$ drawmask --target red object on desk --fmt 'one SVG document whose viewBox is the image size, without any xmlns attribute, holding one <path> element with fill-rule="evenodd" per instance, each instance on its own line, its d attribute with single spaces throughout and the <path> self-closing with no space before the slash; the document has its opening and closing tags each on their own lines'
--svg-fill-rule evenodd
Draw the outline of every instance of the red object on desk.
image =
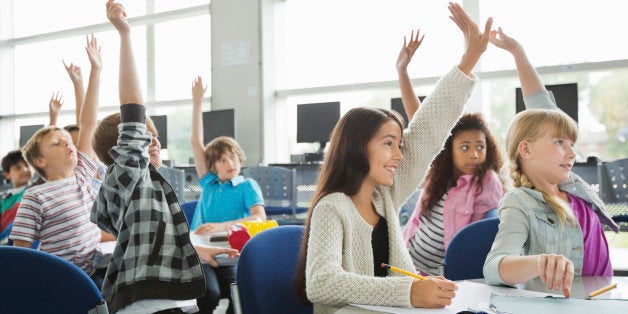
<svg viewBox="0 0 628 314">
<path fill-rule="evenodd" d="M 231 247 L 240 251 L 241 251 L 243 247 L 246 243 L 251 237 L 247 229 L 244 225 L 240 224 L 231 225 L 228 231 L 228 241 Z"/>
</svg>

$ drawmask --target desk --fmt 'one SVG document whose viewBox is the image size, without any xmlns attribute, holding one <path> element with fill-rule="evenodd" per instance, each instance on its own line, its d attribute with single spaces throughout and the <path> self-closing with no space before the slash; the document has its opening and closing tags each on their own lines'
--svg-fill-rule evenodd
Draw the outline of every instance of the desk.
<svg viewBox="0 0 628 314">
<path fill-rule="evenodd" d="M 111 259 L 113 252 L 115 248 L 116 241 L 110 241 L 106 242 L 100 242 L 98 246 L 100 251 L 102 254 L 96 262 L 96 268 L 99 269 L 108 267 L 108 264 Z M 230 247 L 229 243 L 226 241 L 209 242 L 207 238 L 200 236 L 190 232 L 190 239 L 193 245 L 209 246 L 220 247 Z M 238 258 L 229 258 L 226 254 L 216 255 L 215 259 L 219 266 L 236 266 L 238 262 Z M 201 260 L 202 263 L 207 263 L 205 262 Z"/>
<path fill-rule="evenodd" d="M 595 299 L 628 299 L 628 277 L 575 277 L 572 286 L 572 298 L 577 298 L 582 299 L 586 298 L 588 294 L 611 283 L 617 283 L 617 288 L 600 295 Z M 542 283 L 538 277 L 528 283 L 518 285 L 516 289 L 530 291 L 541 292 L 541 295 L 556 294 L 556 291 L 547 289 L 545 284 Z M 345 314 L 384 313 L 382 312 L 366 309 L 350 305 L 349 304 L 336 313 Z M 421 313 L 456 313 L 457 311 L 446 307 L 443 309 L 414 309 L 410 312 Z M 515 290 L 514 288 L 507 288 L 499 286 L 490 286 L 490 290 L 496 293 L 501 294 L 504 289 Z M 469 280 L 473 283 L 484 283 L 484 279 Z M 489 303 L 489 295 L 487 295 L 485 301 L 478 299 L 478 303 L 484 302 Z M 409 310 L 400 308 L 399 310 L 406 312 Z M 601 308 L 600 313 L 605 312 Z"/>
</svg>

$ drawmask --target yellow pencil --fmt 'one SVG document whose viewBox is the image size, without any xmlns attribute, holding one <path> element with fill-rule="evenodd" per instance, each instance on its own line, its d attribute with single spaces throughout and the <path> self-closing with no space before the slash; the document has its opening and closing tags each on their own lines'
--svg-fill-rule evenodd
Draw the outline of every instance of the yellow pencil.
<svg viewBox="0 0 628 314">
<path fill-rule="evenodd" d="M 592 293 L 589 294 L 588 298 L 592 298 L 597 296 L 605 292 L 615 288 L 618 286 L 616 285 L 618 284 L 614 283 L 607 286 L 592 292 Z"/>
<path fill-rule="evenodd" d="M 407 275 L 408 276 L 413 277 L 420 280 L 426 280 L 427 278 L 422 276 L 405 270 L 389 265 L 385 263 L 383 263 L 382 262 L 381 267 L 392 270 L 392 271 Z"/>
</svg>

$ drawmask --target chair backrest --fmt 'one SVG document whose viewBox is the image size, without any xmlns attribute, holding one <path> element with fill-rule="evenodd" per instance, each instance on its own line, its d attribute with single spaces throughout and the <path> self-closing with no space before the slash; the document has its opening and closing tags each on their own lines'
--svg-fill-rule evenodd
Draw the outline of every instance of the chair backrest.
<svg viewBox="0 0 628 314">
<path fill-rule="evenodd" d="M 483 278 L 483 265 L 490 250 L 498 229 L 499 222 L 499 218 L 487 218 L 471 223 L 463 228 L 454 236 L 446 250 L 445 257 L 445 277 L 450 280 L 458 280 Z"/>
<path fill-rule="evenodd" d="M 601 160 L 597 157 L 593 156 L 589 156 L 586 162 L 576 162 L 573 166 L 572 171 L 582 178 L 585 181 L 593 188 L 601 199 L 604 199 L 604 179 L 603 181 L 604 173 L 603 164 Z"/>
<path fill-rule="evenodd" d="M 193 223 L 192 222 L 193 218 L 198 201 L 196 200 L 187 202 L 181 204 L 182 209 L 189 224 Z"/>
<path fill-rule="evenodd" d="M 628 158 L 625 158 L 614 161 L 605 163 L 604 167 L 606 171 L 607 179 L 606 189 L 608 193 L 607 197 L 604 201 L 608 203 L 628 203 Z"/>
<path fill-rule="evenodd" d="M 297 208 L 296 175 L 296 169 L 289 169 L 284 167 L 274 166 L 256 166 L 242 169 L 242 173 L 245 177 L 254 179 L 260 187 L 263 195 L 266 206 L 265 208 L 268 215 L 289 214 L 296 214 Z"/>
<path fill-rule="evenodd" d="M 75 265 L 57 256 L 44 252 L 26 248 L 5 246 L 0 248 L 0 276 L 2 283 L 0 287 L 0 313 L 108 313 L 107 305 L 98 288 L 86 273 Z"/>
<path fill-rule="evenodd" d="M 297 297 L 293 285 L 293 281 L 299 254 L 301 241 L 304 230 L 304 226 L 286 225 L 262 231 L 248 241 L 242 250 L 238 263 L 236 276 L 239 287 L 243 313 L 312 313 L 312 306 L 303 304 Z"/>
</svg>

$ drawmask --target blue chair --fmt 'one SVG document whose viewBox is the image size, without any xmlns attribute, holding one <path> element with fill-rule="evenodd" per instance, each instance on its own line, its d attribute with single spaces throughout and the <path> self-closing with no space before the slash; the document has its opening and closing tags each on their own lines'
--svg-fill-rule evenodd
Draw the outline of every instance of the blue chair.
<svg viewBox="0 0 628 314">
<path fill-rule="evenodd" d="M 184 203 L 181 204 L 182 209 L 186 218 L 189 224 L 193 223 L 192 222 L 195 211 L 198 202 L 196 199 L 195 201 L 191 201 Z"/>
<path fill-rule="evenodd" d="M 312 313 L 312 306 L 303 304 L 296 296 L 293 284 L 304 226 L 287 225 L 264 230 L 251 238 L 243 248 L 238 262 L 236 279 L 239 291 L 240 304 L 235 304 L 236 311 L 240 305 L 244 314 L 255 313 Z"/>
<path fill-rule="evenodd" d="M 0 313 L 86 313 L 95 314 L 108 313 L 107 305 L 98 288 L 86 273 L 75 265 L 57 256 L 44 252 L 26 248 L 3 246 L 0 249 L 0 277 L 2 281 L 0 288 Z"/>
<path fill-rule="evenodd" d="M 483 278 L 483 265 L 490 250 L 498 230 L 499 218 L 489 218 L 477 221 L 470 224 L 461 229 L 452 239 L 446 251 L 445 256 L 444 274 L 447 279 L 452 280 L 459 280 Z"/>
</svg>

